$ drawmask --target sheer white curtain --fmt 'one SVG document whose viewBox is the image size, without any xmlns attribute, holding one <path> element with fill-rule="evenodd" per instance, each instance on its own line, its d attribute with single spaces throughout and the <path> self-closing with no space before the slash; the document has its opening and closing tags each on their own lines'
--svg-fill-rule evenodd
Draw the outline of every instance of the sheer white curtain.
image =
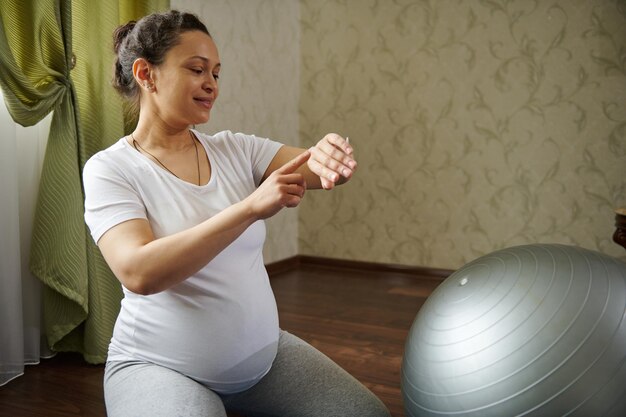
<svg viewBox="0 0 626 417">
<path fill-rule="evenodd" d="M 7 110 L 0 91 L 0 387 L 23 373 L 25 365 L 38 363 L 40 358 L 52 355 L 41 336 L 41 283 L 31 274 L 28 266 L 32 228 L 41 169 L 51 120 L 51 114 L 36 126 L 25 128 L 13 122 Z"/>
</svg>

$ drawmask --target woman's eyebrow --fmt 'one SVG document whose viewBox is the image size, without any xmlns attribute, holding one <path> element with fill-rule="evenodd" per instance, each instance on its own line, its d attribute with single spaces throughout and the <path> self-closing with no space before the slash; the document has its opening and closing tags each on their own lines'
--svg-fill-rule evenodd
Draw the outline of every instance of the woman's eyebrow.
<svg viewBox="0 0 626 417">
<path fill-rule="evenodd" d="M 210 63 L 210 59 L 207 58 L 203 56 L 199 56 L 197 55 L 189 58 L 190 61 L 195 59 L 199 59 L 208 64 Z M 221 68 L 221 63 L 219 62 L 213 67 L 217 68 Z"/>
</svg>

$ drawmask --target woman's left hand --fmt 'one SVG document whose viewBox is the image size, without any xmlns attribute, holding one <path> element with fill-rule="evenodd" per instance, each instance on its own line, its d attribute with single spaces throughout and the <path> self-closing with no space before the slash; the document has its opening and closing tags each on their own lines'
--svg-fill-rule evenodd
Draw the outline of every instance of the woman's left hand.
<svg viewBox="0 0 626 417">
<path fill-rule="evenodd" d="M 357 163 L 353 156 L 353 149 L 347 140 L 337 134 L 329 133 L 314 146 L 310 148 L 311 156 L 307 162 L 310 171 L 319 176 L 321 181 L 322 188 L 329 190 L 335 187 L 335 185 L 344 183 L 350 179 L 356 169 Z"/>
</svg>

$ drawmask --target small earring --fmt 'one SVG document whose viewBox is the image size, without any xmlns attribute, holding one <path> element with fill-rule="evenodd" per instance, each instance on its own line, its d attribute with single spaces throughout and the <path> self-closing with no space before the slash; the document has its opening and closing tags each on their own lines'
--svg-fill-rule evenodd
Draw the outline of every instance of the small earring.
<svg viewBox="0 0 626 417">
<path fill-rule="evenodd" d="M 154 89 L 154 85 L 150 84 L 146 82 L 144 85 L 145 88 L 151 91 Z"/>
</svg>

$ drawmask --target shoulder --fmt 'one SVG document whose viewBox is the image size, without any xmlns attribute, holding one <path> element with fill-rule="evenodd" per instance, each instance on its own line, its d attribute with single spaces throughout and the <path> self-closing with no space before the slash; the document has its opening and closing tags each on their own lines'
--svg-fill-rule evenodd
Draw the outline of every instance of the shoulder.
<svg viewBox="0 0 626 417">
<path fill-rule="evenodd" d="M 248 142 L 256 140 L 256 136 L 242 133 L 236 133 L 229 130 L 220 131 L 211 135 L 194 130 L 194 132 L 199 139 L 204 142 L 215 146 L 230 147 L 239 147 L 243 146 Z"/>
<path fill-rule="evenodd" d="M 109 147 L 94 154 L 86 163 L 83 168 L 83 177 L 88 177 L 92 175 L 97 175 L 105 172 L 109 174 L 119 171 L 119 168 L 128 164 L 130 160 L 127 143 L 125 138 L 121 138 L 121 139 Z"/>
<path fill-rule="evenodd" d="M 126 153 L 127 144 L 126 137 L 123 137 L 109 147 L 99 151 L 91 156 L 87 162 L 87 165 L 93 161 L 98 161 L 114 159 L 120 155 Z"/>
<path fill-rule="evenodd" d="M 267 154 L 274 155 L 282 145 L 281 143 L 274 141 L 270 139 L 243 133 L 235 133 L 229 130 L 226 130 L 209 135 L 194 131 L 201 141 L 218 153 L 224 153 L 228 155 L 238 154 L 245 155 L 249 158 L 265 157 Z"/>
<path fill-rule="evenodd" d="M 194 130 L 195 135 L 202 140 L 214 143 L 227 143 L 231 145 L 242 145 L 250 143 L 272 141 L 272 140 L 267 138 L 258 136 L 253 134 L 249 134 L 240 132 L 234 132 L 230 130 L 226 130 L 211 134 L 204 133 Z"/>
</svg>

